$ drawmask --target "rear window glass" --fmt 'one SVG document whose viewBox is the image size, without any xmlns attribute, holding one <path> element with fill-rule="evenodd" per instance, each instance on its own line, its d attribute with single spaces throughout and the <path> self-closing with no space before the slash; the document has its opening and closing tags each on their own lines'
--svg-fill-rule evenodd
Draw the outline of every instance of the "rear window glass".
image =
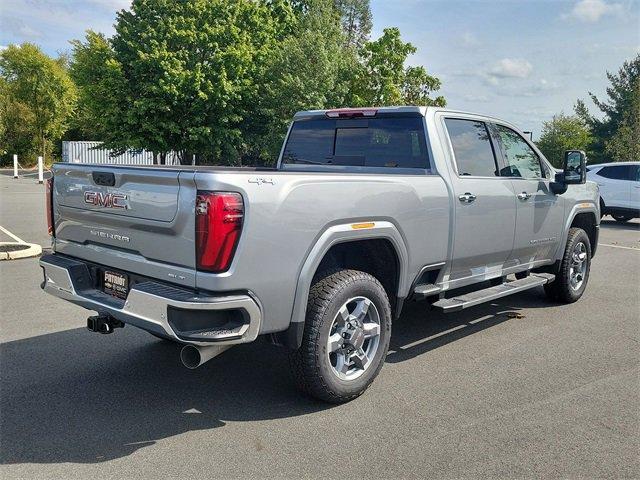
<svg viewBox="0 0 640 480">
<path fill-rule="evenodd" d="M 404 168 L 428 168 L 428 157 L 422 117 L 384 117 L 369 119 L 316 119 L 296 121 L 293 125 L 283 155 L 283 164 L 337 165 L 346 166 Z"/>
</svg>

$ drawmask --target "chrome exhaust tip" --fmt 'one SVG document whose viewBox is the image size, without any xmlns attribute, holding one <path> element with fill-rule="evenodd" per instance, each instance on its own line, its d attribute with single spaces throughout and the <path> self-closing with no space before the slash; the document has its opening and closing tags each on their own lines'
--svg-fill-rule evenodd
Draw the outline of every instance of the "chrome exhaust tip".
<svg viewBox="0 0 640 480">
<path fill-rule="evenodd" d="M 215 357 L 222 353 L 231 347 L 231 345 L 218 345 L 204 346 L 186 345 L 181 349 L 180 358 L 185 367 L 191 369 L 195 369 Z"/>
</svg>

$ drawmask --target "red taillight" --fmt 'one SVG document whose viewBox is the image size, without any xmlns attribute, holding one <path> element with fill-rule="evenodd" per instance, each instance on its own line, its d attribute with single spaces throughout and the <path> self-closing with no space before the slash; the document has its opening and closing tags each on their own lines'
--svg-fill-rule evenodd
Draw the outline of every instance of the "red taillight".
<svg viewBox="0 0 640 480">
<path fill-rule="evenodd" d="M 53 219 L 53 176 L 52 178 L 47 179 L 45 185 L 46 207 L 47 224 L 48 228 L 48 234 L 55 237 L 55 231 Z"/>
<path fill-rule="evenodd" d="M 342 109 L 329 110 L 325 112 L 325 115 L 330 118 L 338 118 L 361 117 L 372 117 L 377 115 L 377 109 L 362 109 L 346 108 Z"/>
<path fill-rule="evenodd" d="M 244 211 L 242 196 L 238 193 L 224 192 L 198 192 L 196 199 L 196 263 L 198 269 L 218 273 L 226 271 L 230 265 L 241 233 Z"/>
</svg>

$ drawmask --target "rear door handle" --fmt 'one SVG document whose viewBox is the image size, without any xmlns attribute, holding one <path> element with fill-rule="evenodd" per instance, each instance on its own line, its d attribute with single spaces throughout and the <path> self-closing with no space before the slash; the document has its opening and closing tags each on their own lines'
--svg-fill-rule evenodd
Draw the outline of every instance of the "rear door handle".
<svg viewBox="0 0 640 480">
<path fill-rule="evenodd" d="M 458 197 L 461 202 L 464 203 L 471 203 L 475 201 L 476 200 L 476 196 L 468 192 L 465 192 L 467 193 L 461 195 Z"/>
<path fill-rule="evenodd" d="M 526 192 L 522 192 L 518 194 L 517 193 L 517 198 L 523 201 L 524 201 L 528 200 L 531 196 L 532 195 Z"/>
</svg>

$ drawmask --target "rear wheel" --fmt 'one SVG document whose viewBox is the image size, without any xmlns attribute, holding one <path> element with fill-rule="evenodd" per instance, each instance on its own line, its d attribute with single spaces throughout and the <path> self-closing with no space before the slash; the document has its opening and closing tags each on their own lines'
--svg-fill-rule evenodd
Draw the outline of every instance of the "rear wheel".
<svg viewBox="0 0 640 480">
<path fill-rule="evenodd" d="M 559 271 L 556 275 L 556 279 L 551 283 L 544 286 L 548 298 L 565 303 L 572 303 L 578 300 L 583 294 L 587 284 L 589 276 L 591 259 L 591 248 L 588 236 L 585 231 L 579 228 L 571 228 L 569 231 L 567 242 Z"/>
<path fill-rule="evenodd" d="M 391 308 L 385 290 L 376 278 L 364 272 L 352 270 L 340 270 L 318 281 L 312 286 L 309 297 L 302 346 L 290 355 L 291 368 L 297 385 L 302 391 L 316 398 L 333 403 L 346 402 L 362 394 L 375 379 L 383 365 L 388 349 L 391 331 Z"/>
</svg>

